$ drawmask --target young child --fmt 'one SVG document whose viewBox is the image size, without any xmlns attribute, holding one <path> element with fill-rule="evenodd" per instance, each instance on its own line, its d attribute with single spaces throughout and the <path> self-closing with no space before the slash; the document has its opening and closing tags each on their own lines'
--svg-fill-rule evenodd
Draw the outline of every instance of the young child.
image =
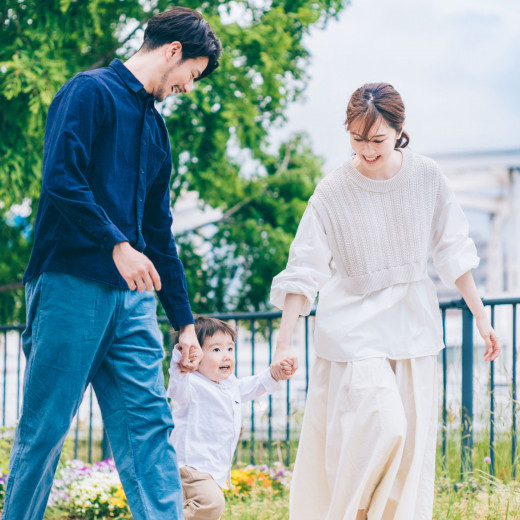
<svg viewBox="0 0 520 520">
<path fill-rule="evenodd" d="M 242 403 L 279 389 L 280 385 L 273 375 L 270 368 L 256 375 L 239 379 L 234 376 L 236 332 L 229 324 L 213 318 L 199 317 L 195 321 L 195 330 L 204 354 L 197 371 L 193 373 L 182 373 L 178 365 L 181 355 L 179 345 L 173 350 L 170 371 L 170 378 L 167 393 L 173 402 L 173 416 L 175 427 L 171 438 L 177 453 L 182 482 L 184 501 L 184 518 L 188 520 L 218 520 L 226 507 L 222 490 L 230 480 L 232 458 L 238 442 L 241 428 L 241 407 Z"/>
</svg>

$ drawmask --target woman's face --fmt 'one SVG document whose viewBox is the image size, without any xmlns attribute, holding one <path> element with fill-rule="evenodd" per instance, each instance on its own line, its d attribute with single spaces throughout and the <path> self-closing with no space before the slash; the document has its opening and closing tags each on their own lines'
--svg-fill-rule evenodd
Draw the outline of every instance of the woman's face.
<svg viewBox="0 0 520 520">
<path fill-rule="evenodd" d="M 359 160 L 359 165 L 367 171 L 374 172 L 384 170 L 393 156 L 395 145 L 399 135 L 396 130 L 389 126 L 383 118 L 379 118 L 372 126 L 367 136 L 367 139 L 363 139 L 361 135 L 363 128 L 363 121 L 353 121 L 349 129 L 351 146 Z"/>
</svg>

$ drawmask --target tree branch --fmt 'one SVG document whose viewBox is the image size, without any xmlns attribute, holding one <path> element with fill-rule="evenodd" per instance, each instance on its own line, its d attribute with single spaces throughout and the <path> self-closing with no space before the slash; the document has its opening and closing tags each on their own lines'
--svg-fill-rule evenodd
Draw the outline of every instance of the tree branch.
<svg viewBox="0 0 520 520">
<path fill-rule="evenodd" d="M 210 225 L 215 225 L 228 219 L 242 208 L 263 194 L 268 189 L 268 179 L 276 177 L 280 175 L 285 171 L 286 171 L 289 163 L 291 153 L 293 149 L 293 145 L 288 144 L 286 148 L 285 154 L 280 166 L 274 174 L 270 177 L 266 177 L 265 184 L 257 196 L 251 196 L 247 197 L 236 204 L 223 213 L 223 214 L 220 218 L 213 221 L 207 222 L 176 234 L 176 236 L 183 236 L 201 229 Z"/>
<path fill-rule="evenodd" d="M 7 292 L 19 289 L 23 287 L 22 283 L 20 282 L 11 282 L 13 283 L 3 284 L 5 285 L 0 285 L 0 293 Z"/>
</svg>

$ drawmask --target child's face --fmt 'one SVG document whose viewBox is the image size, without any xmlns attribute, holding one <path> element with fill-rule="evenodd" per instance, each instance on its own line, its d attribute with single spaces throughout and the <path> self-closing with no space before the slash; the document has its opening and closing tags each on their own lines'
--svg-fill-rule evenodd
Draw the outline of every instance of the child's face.
<svg viewBox="0 0 520 520">
<path fill-rule="evenodd" d="M 206 338 L 203 343 L 202 348 L 204 354 L 197 370 L 207 378 L 217 383 L 226 379 L 233 373 L 235 365 L 234 341 L 230 335 L 218 331 L 215 335 Z"/>
</svg>

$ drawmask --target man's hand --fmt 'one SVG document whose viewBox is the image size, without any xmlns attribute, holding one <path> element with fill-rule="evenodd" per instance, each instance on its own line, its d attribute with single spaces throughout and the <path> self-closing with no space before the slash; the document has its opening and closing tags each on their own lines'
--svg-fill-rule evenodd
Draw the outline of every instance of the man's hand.
<svg viewBox="0 0 520 520">
<path fill-rule="evenodd" d="M 298 368 L 298 360 L 296 355 L 289 345 L 277 344 L 270 368 L 271 375 L 276 381 L 289 379 L 295 373 Z"/>
<path fill-rule="evenodd" d="M 195 328 L 193 324 L 190 324 L 180 328 L 179 339 L 176 348 L 181 351 L 182 355 L 178 365 L 181 373 L 185 373 L 194 372 L 198 367 L 203 355 L 202 350 L 200 346 L 195 332 Z"/>
<path fill-rule="evenodd" d="M 132 291 L 137 289 L 138 292 L 151 291 L 155 287 L 156 292 L 161 290 L 161 283 L 159 275 L 152 262 L 142 253 L 133 248 L 128 242 L 120 242 L 113 247 L 112 256 L 117 269 Z"/>
</svg>

